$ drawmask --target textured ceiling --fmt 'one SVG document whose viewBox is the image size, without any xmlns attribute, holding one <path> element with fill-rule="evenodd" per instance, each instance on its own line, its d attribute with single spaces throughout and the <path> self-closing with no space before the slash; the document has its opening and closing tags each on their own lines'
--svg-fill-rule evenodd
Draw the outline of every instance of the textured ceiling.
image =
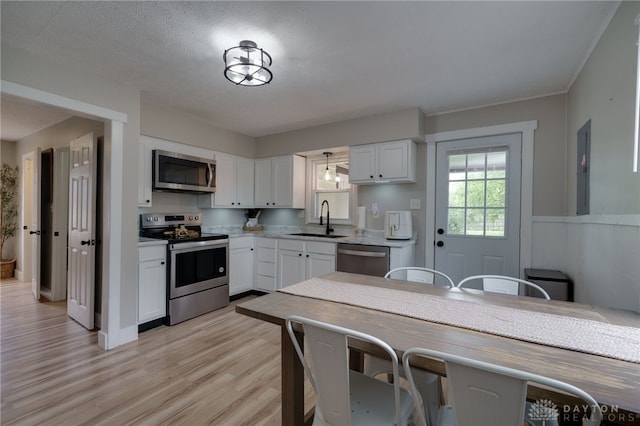
<svg viewBox="0 0 640 426">
<path fill-rule="evenodd" d="M 376 2 L 21 2 L 1 1 L 1 42 L 140 89 L 143 102 L 157 102 L 186 110 L 220 127 L 255 137 L 410 107 L 419 107 L 427 114 L 449 111 L 566 91 L 616 7 L 618 2 L 571 1 L 515 2 L 452 1 Z M 273 56 L 273 83 L 260 87 L 236 87 L 223 78 L 223 51 L 244 39 L 255 41 Z"/>
</svg>

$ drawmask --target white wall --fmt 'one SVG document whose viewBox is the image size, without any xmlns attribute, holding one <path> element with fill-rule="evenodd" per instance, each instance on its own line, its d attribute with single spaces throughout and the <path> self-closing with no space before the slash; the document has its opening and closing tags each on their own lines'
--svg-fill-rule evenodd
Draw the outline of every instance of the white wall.
<svg viewBox="0 0 640 426">
<path fill-rule="evenodd" d="M 640 312 L 640 264 L 639 260 L 640 248 L 640 218 L 636 215 L 620 216 L 554 217 L 534 217 L 533 230 L 533 248 L 532 264 L 537 268 L 561 270 L 571 277 L 575 285 L 575 301 L 579 302 Z"/>
<path fill-rule="evenodd" d="M 640 12 L 640 2 L 622 2 L 618 10 L 568 93 L 568 107 L 567 130 L 568 154 L 566 166 L 566 173 L 569 191 L 566 215 L 571 216 L 576 214 L 576 159 L 577 131 L 587 120 L 591 119 L 591 171 L 590 214 L 597 215 L 640 214 L 640 173 L 632 173 L 637 56 L 638 26 L 633 22 Z"/>
<path fill-rule="evenodd" d="M 221 152 L 254 158 L 256 142 L 254 138 L 215 127 L 204 120 L 186 112 L 161 106 L 150 102 L 143 102 L 141 106 L 141 120 L 140 124 L 141 134 L 190 145 L 197 146 Z"/>
<path fill-rule="evenodd" d="M 538 248 L 534 253 L 548 263 L 547 250 L 556 230 L 565 235 L 564 269 L 574 276 L 578 301 L 640 312 L 640 173 L 632 173 L 632 166 L 636 77 L 637 69 L 637 40 L 638 28 L 633 21 L 640 12 L 640 2 L 622 2 L 606 30 L 568 93 L 567 139 L 568 151 L 566 167 L 568 198 L 565 223 L 544 223 Z M 591 118 L 591 168 L 590 215 L 575 217 L 576 160 L 577 130 Z"/>
<path fill-rule="evenodd" d="M 16 142 L 2 140 L 0 143 L 0 165 L 5 164 L 14 167 L 19 165 L 16 155 Z M 4 243 L 3 251 L 0 255 L 1 259 L 9 259 L 16 258 L 19 249 L 18 245 L 20 234 L 19 230 L 15 236 L 10 238 Z M 17 198 L 17 203 L 19 204 L 20 197 L 18 191 Z M 18 221 L 20 217 L 20 213 L 19 212 Z M 17 229 L 20 229 L 19 224 Z"/>
</svg>

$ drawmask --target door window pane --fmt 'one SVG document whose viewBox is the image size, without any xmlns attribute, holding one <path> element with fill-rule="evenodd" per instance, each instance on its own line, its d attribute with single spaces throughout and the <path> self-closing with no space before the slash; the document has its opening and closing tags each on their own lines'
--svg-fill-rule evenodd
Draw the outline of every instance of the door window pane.
<svg viewBox="0 0 640 426">
<path fill-rule="evenodd" d="M 449 180 L 452 181 L 461 180 L 465 180 L 466 170 L 466 155 L 449 155 Z"/>
<path fill-rule="evenodd" d="M 479 181 L 469 181 L 467 184 L 468 191 L 467 194 L 467 207 L 478 207 L 482 208 L 485 204 L 485 183 L 484 179 Z"/>
<path fill-rule="evenodd" d="M 463 182 L 449 182 L 449 207 L 465 207 L 466 189 L 466 182 L 462 181 Z"/>
<path fill-rule="evenodd" d="M 468 154 L 467 159 L 467 179 L 485 179 L 485 165 L 486 155 L 483 153 L 477 153 L 475 154 Z"/>
<path fill-rule="evenodd" d="M 505 195 L 505 182 L 504 178 L 499 180 L 491 180 L 487 181 L 487 186 L 486 191 L 487 195 L 486 206 L 489 207 L 499 207 L 504 208 L 506 200 Z"/>
<path fill-rule="evenodd" d="M 448 228 L 447 233 L 450 235 L 465 235 L 465 218 L 464 216 L 465 212 L 465 208 L 449 208 L 448 211 Z"/>
<path fill-rule="evenodd" d="M 448 233 L 448 235 L 460 235 L 501 238 L 505 237 L 506 222 L 506 168 L 508 152 L 506 148 L 497 149 L 493 148 L 485 152 L 475 151 L 464 153 L 458 152 L 449 155 Z"/>
</svg>

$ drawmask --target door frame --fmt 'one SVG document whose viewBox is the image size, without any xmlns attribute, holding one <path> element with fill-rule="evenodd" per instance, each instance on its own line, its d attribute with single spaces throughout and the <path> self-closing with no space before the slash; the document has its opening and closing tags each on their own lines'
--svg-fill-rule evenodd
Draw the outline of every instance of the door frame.
<svg viewBox="0 0 640 426">
<path fill-rule="evenodd" d="M 520 240 L 520 274 L 522 278 L 524 269 L 531 267 L 532 247 L 533 185 L 534 132 L 537 128 L 538 124 L 537 120 L 532 120 L 491 126 L 439 132 L 425 135 L 425 141 L 427 146 L 426 159 L 426 201 L 428 206 L 433 206 L 426 209 L 425 256 L 425 266 L 433 268 L 435 260 L 435 247 L 430 242 L 435 241 L 436 168 L 437 163 L 436 154 L 436 147 L 438 143 L 461 139 L 468 139 L 507 134 L 520 133 L 522 138 L 521 161 Z"/>
<path fill-rule="evenodd" d="M 98 345 L 104 349 L 111 349 L 124 343 L 137 339 L 137 326 L 135 336 L 127 332 L 122 332 L 120 324 L 120 306 L 122 279 L 120 266 L 123 260 L 122 241 L 122 229 L 123 217 L 121 191 L 116 189 L 123 187 L 124 138 L 124 125 L 127 121 L 127 113 L 112 110 L 96 105 L 0 79 L 0 92 L 6 94 L 71 111 L 80 116 L 105 122 L 104 148 L 105 174 L 106 178 L 103 190 L 103 240 L 101 325 L 98 335 Z"/>
</svg>

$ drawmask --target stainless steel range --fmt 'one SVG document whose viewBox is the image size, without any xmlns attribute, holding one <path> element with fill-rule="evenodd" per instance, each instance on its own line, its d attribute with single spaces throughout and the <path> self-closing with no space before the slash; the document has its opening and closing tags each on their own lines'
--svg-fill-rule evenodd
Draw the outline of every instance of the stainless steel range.
<svg viewBox="0 0 640 426">
<path fill-rule="evenodd" d="M 167 288 L 167 311 L 166 324 L 172 325 L 221 308 L 229 304 L 228 249 L 228 235 L 202 233 L 201 229 L 202 221 L 199 213 L 157 214 L 141 214 L 140 236 L 168 240 Z"/>
</svg>

